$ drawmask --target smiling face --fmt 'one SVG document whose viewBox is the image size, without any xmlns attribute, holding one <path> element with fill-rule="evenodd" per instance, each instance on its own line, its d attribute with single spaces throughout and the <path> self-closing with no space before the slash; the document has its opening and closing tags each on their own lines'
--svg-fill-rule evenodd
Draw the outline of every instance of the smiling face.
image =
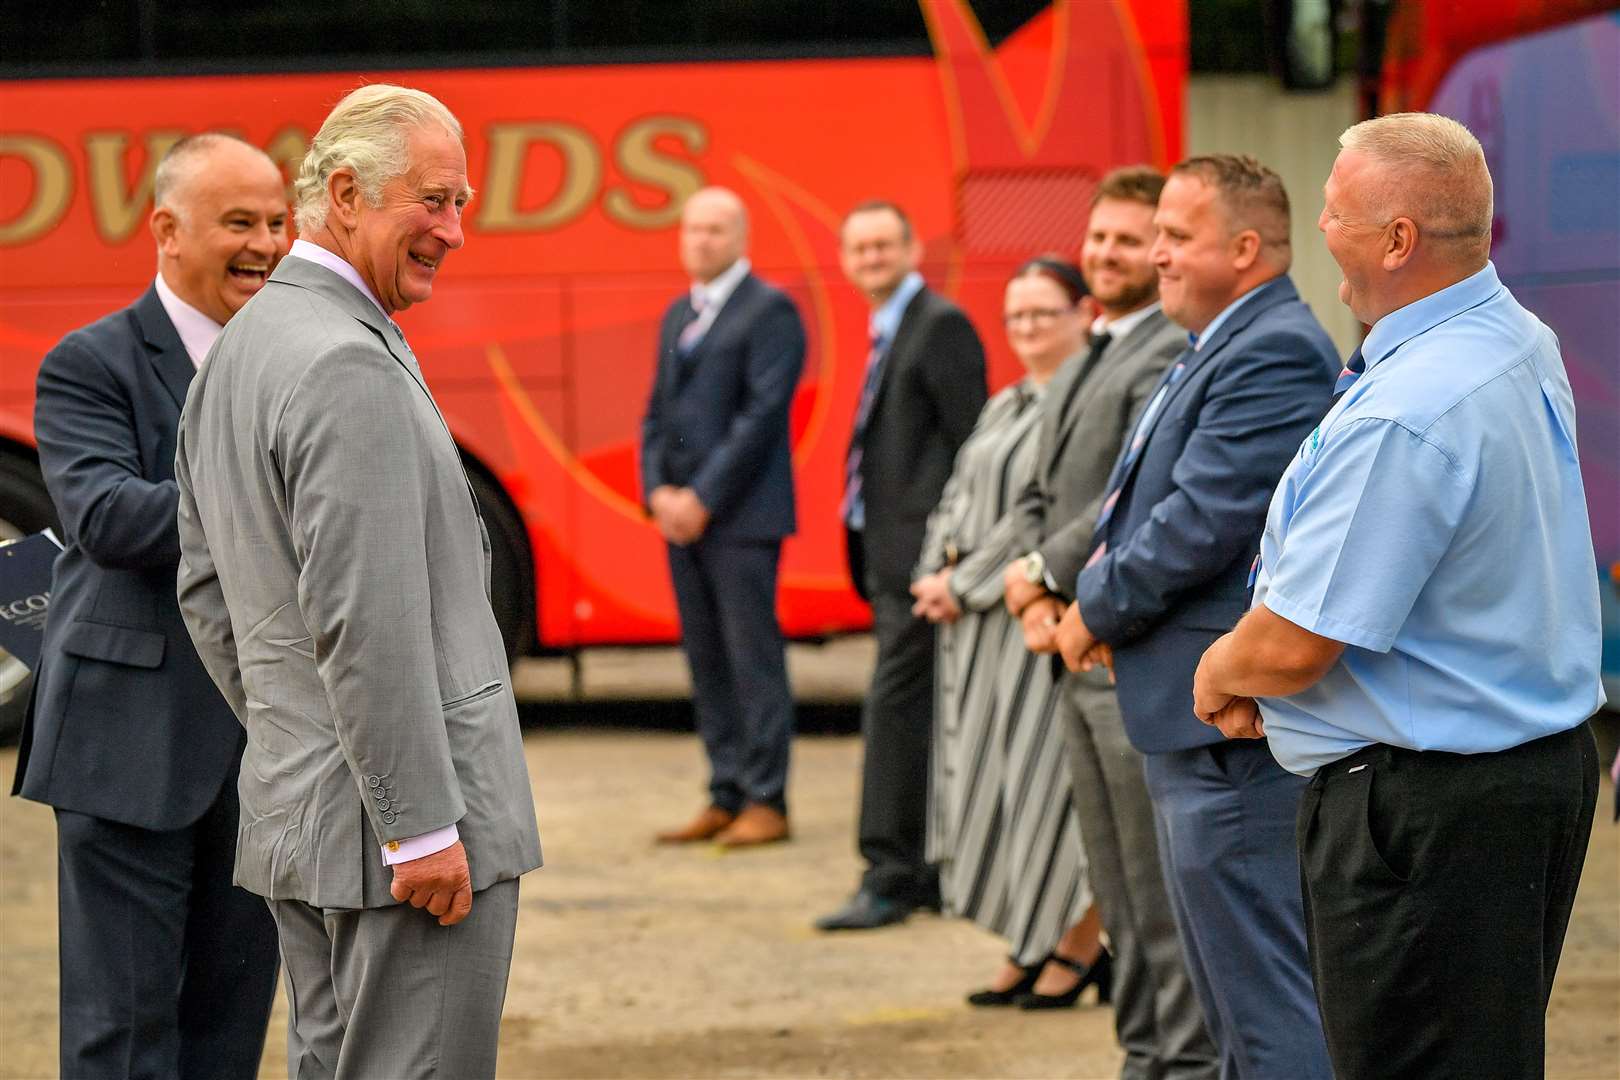
<svg viewBox="0 0 1620 1080">
<path fill-rule="evenodd" d="M 362 197 L 354 200 L 355 225 L 348 239 L 348 259 L 389 314 L 430 299 L 435 278 L 446 255 L 464 244 L 461 216 L 471 193 L 467 181 L 465 152 L 459 139 L 449 131 L 433 125 L 411 129 L 407 137 L 407 170 L 383 186 L 377 206 L 370 206 Z"/>
<path fill-rule="evenodd" d="M 1377 288 L 1383 269 L 1384 247 L 1382 241 L 1388 225 L 1367 212 L 1365 190 L 1376 181 L 1374 165 L 1358 152 L 1346 150 L 1339 154 L 1324 189 L 1324 208 L 1317 222 L 1330 254 L 1341 269 L 1342 277 L 1338 291 L 1339 299 L 1360 322 L 1371 326 L 1384 312 Z"/>
<path fill-rule="evenodd" d="M 1064 289 L 1048 277 L 1038 274 L 1026 274 L 1010 280 L 1005 294 L 1003 318 L 1009 343 L 1026 370 L 1036 376 L 1047 374 L 1080 349 L 1084 341 L 1086 325 L 1080 306 L 1072 302 Z"/>
<path fill-rule="evenodd" d="M 1151 252 L 1159 277 L 1159 288 L 1165 314 L 1179 325 L 1195 333 L 1201 332 L 1223 310 L 1245 290 L 1240 287 L 1246 263 L 1240 263 L 1240 246 L 1215 188 L 1194 174 L 1176 173 L 1169 178 L 1162 192 L 1154 219 L 1159 231 Z"/>
<path fill-rule="evenodd" d="M 1159 280 L 1150 254 L 1156 233 L 1153 221 L 1155 206 L 1131 199 L 1103 198 L 1093 207 L 1081 253 L 1081 267 L 1089 289 L 1104 313 L 1111 319 L 1128 314 L 1150 303 L 1157 296 Z"/>
<path fill-rule="evenodd" d="M 181 299 L 223 325 L 260 289 L 289 246 L 287 201 L 283 177 L 273 164 L 257 149 L 233 141 L 223 141 L 199 153 L 181 180 L 152 215 L 151 226 L 158 242 L 160 274 Z"/>
<path fill-rule="evenodd" d="M 897 214 L 885 207 L 856 212 L 848 217 L 841 230 L 840 256 L 842 268 L 848 280 L 865 295 L 874 306 L 879 305 L 891 295 L 920 261 L 921 247 Z"/>
</svg>

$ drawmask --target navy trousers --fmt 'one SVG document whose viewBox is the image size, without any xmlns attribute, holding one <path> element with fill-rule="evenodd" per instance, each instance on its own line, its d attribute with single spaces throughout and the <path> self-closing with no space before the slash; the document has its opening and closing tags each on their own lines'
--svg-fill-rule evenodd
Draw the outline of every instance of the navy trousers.
<svg viewBox="0 0 1620 1080">
<path fill-rule="evenodd" d="M 776 613 L 780 541 L 730 542 L 703 538 L 688 546 L 668 545 L 668 555 L 681 624 L 682 642 L 691 672 L 697 725 L 710 765 L 710 797 L 713 804 L 734 813 L 749 803 L 759 803 L 786 813 L 785 795 L 794 717 L 784 644 Z"/>
<path fill-rule="evenodd" d="M 278 952 L 276 928 L 262 899 L 232 885 L 238 807 L 233 778 L 198 822 L 184 829 L 155 832 L 67 810 L 56 810 L 59 853 L 60 1052 L 62 1076 L 78 1080 L 145 1077 L 220 1080 L 257 1077 L 274 992 Z"/>
<path fill-rule="evenodd" d="M 1277 766 L 1264 740 L 1224 742 L 1187 750 L 1143 755 L 1168 893 L 1194 988 L 1220 1055 L 1222 1080 L 1328 1080 L 1332 1077 L 1309 967 L 1295 830 L 1296 815 L 1307 781 Z"/>
</svg>

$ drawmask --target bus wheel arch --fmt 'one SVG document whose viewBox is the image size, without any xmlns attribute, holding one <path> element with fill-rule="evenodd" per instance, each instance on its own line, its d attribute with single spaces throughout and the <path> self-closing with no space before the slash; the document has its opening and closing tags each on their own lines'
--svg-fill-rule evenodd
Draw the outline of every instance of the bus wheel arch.
<svg viewBox="0 0 1620 1080">
<path fill-rule="evenodd" d="M 462 457 L 490 538 L 491 554 L 491 598 L 497 622 L 500 626 L 509 660 L 534 652 L 537 645 L 537 580 L 532 550 L 524 520 L 509 496 L 490 470 L 464 450 Z"/>
</svg>

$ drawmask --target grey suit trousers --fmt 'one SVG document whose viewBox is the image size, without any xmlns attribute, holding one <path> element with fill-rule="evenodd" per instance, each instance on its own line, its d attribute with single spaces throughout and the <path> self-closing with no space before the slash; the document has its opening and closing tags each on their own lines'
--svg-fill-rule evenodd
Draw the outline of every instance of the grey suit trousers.
<svg viewBox="0 0 1620 1080">
<path fill-rule="evenodd" d="M 519 895 L 517 879 L 503 880 L 475 894 L 471 914 L 458 925 L 443 928 L 429 912 L 406 905 L 363 909 L 322 909 L 294 900 L 268 900 L 278 928 L 288 999 L 288 1067 L 290 1080 L 478 1080 L 495 1076 L 500 1021 L 512 954 Z"/>
<path fill-rule="evenodd" d="M 1064 675 L 1061 712 L 1075 805 L 1089 865 L 1090 879 L 1114 960 L 1113 1004 L 1117 1039 L 1126 1055 L 1121 1074 L 1123 1080 L 1211 1080 L 1218 1075 L 1219 1062 L 1186 968 L 1159 861 L 1154 819 L 1140 756 L 1126 738 L 1117 698 L 1105 671 Z"/>
</svg>

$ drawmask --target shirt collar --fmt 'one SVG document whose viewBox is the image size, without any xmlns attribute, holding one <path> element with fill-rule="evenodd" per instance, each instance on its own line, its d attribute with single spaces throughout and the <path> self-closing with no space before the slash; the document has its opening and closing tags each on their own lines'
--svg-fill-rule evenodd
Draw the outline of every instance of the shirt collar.
<svg viewBox="0 0 1620 1080">
<path fill-rule="evenodd" d="M 1405 343 L 1466 310 L 1477 306 L 1493 298 L 1503 288 L 1492 263 L 1488 261 L 1484 268 L 1464 279 L 1385 315 L 1376 322 L 1362 343 L 1361 350 L 1368 371 Z"/>
<path fill-rule="evenodd" d="M 170 286 L 160 272 L 156 277 L 155 286 L 161 305 L 178 335 L 194 367 L 199 370 L 223 327 L 209 316 L 182 299 Z"/>
<path fill-rule="evenodd" d="M 1272 278 L 1249 290 L 1235 300 L 1219 313 L 1212 322 L 1193 338 L 1192 345 L 1195 351 L 1200 350 L 1220 328 L 1239 308 L 1263 289 L 1278 279 Z"/>
<path fill-rule="evenodd" d="M 358 290 L 384 314 L 385 319 L 389 318 L 381 303 L 353 266 L 339 255 L 315 243 L 301 239 L 293 240 L 288 255 L 313 262 L 337 274 Z"/>
<path fill-rule="evenodd" d="M 707 283 L 692 282 L 691 287 L 691 302 L 694 309 L 701 312 L 712 306 L 717 312 L 726 302 L 751 269 L 751 265 L 747 257 L 741 257 L 725 270 Z"/>
<path fill-rule="evenodd" d="M 1158 300 L 1145 307 L 1111 320 L 1104 316 L 1099 316 L 1091 325 L 1091 333 L 1093 337 L 1106 332 L 1115 341 L 1122 339 L 1152 315 L 1160 310 L 1161 304 Z"/>
<path fill-rule="evenodd" d="M 873 312 L 870 322 L 871 337 L 881 338 L 886 345 L 892 343 L 907 306 L 924 286 L 924 280 L 919 272 L 913 270 L 902 281 L 891 296 Z"/>
</svg>

